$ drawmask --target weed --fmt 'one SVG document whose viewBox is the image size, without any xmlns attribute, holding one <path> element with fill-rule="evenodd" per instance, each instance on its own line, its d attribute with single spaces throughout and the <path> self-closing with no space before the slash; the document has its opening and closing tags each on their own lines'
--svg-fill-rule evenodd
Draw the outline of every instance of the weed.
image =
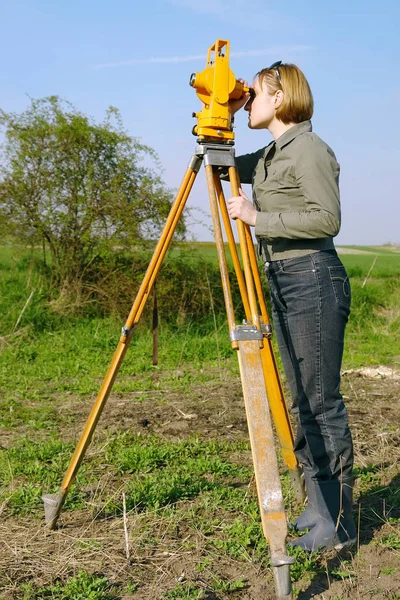
<svg viewBox="0 0 400 600">
<path fill-rule="evenodd" d="M 222 528 L 224 535 L 222 539 L 217 538 L 212 542 L 216 547 L 222 550 L 231 556 L 239 559 L 249 561 L 251 557 L 256 560 L 266 562 L 269 560 L 267 542 L 263 534 L 259 518 L 253 521 L 237 519 L 231 524 L 224 525 Z"/>
<path fill-rule="evenodd" d="M 75 546 L 84 550 L 87 550 L 88 552 L 99 551 L 101 548 L 101 543 L 96 540 L 91 540 L 87 539 L 87 540 L 80 539 L 75 542 Z"/>
<path fill-rule="evenodd" d="M 363 491 L 369 488 L 373 484 L 380 482 L 381 475 L 380 474 L 380 469 L 378 465 L 372 464 L 367 466 L 361 467 L 355 467 L 353 472 L 355 478 L 359 479 L 361 490 Z"/>
<path fill-rule="evenodd" d="M 389 575 L 393 574 L 397 572 L 397 568 L 387 567 L 383 567 L 380 572 L 385 575 Z"/>
<path fill-rule="evenodd" d="M 191 582 L 185 582 L 179 583 L 174 588 L 162 596 L 162 600 L 200 600 L 205 597 L 205 593 L 203 589 L 200 589 Z"/>
<path fill-rule="evenodd" d="M 350 579 L 355 576 L 354 572 L 350 570 L 340 569 L 335 569 L 330 572 L 331 576 L 335 579 L 341 580 Z"/>
<path fill-rule="evenodd" d="M 225 593 L 235 592 L 236 591 L 244 588 L 246 584 L 245 583 L 242 578 L 235 580 L 231 581 L 223 579 L 213 576 L 212 579 L 212 587 L 217 591 Z"/>
<path fill-rule="evenodd" d="M 197 572 L 202 572 L 206 570 L 211 566 L 212 562 L 210 558 L 206 557 L 203 559 L 198 563 L 197 564 L 195 568 Z"/>
<path fill-rule="evenodd" d="M 31 584 L 22 584 L 20 589 L 24 592 L 22 600 L 42 600 L 50 597 L 54 600 L 115 600 L 120 596 L 115 595 L 112 591 L 113 586 L 108 583 L 106 577 L 96 574 L 90 575 L 85 572 L 80 572 L 78 575 L 69 579 L 64 583 L 58 582 L 35 590 Z"/>
<path fill-rule="evenodd" d="M 400 550 L 400 535 L 393 532 L 386 535 L 380 538 L 380 544 L 392 550 Z"/>
<path fill-rule="evenodd" d="M 131 594 L 138 590 L 139 588 L 139 583 L 135 581 L 128 581 L 125 586 L 124 591 L 126 593 Z"/>
<path fill-rule="evenodd" d="M 289 555 L 295 557 L 295 563 L 290 566 L 290 570 L 291 578 L 293 582 L 299 581 L 305 575 L 309 576 L 314 573 L 320 573 L 321 569 L 318 564 L 318 554 L 305 552 L 302 548 L 298 547 L 289 546 L 288 551 L 289 551 Z"/>
</svg>

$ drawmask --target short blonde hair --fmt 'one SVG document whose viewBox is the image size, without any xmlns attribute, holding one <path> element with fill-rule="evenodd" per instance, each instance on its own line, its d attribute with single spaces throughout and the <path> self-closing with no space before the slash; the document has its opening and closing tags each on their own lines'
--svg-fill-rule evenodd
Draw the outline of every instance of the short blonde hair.
<svg viewBox="0 0 400 600">
<path fill-rule="evenodd" d="M 255 78 L 259 83 L 262 88 L 264 83 L 268 86 L 269 93 L 273 95 L 276 91 L 281 90 L 284 92 L 284 98 L 282 103 L 278 108 L 275 116 L 285 124 L 296 123 L 311 119 L 313 113 L 314 103 L 312 93 L 307 80 L 302 71 L 295 64 L 281 64 L 277 67 L 271 68 L 266 68 L 257 73 Z M 276 71 L 276 70 L 279 72 L 280 82 Z"/>
</svg>

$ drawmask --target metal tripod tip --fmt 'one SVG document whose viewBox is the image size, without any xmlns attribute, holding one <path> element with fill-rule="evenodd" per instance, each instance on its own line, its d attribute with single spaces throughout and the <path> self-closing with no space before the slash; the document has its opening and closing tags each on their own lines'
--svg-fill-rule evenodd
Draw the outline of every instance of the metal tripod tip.
<svg viewBox="0 0 400 600">
<path fill-rule="evenodd" d="M 291 600 L 293 599 L 289 565 L 287 564 L 277 567 L 273 567 L 274 579 L 275 580 L 276 596 L 277 600 Z"/>
<path fill-rule="evenodd" d="M 50 529 L 54 529 L 59 515 L 64 502 L 65 495 L 62 491 L 57 494 L 48 494 L 41 496 L 44 503 L 45 515 L 45 520 L 46 524 Z"/>
</svg>

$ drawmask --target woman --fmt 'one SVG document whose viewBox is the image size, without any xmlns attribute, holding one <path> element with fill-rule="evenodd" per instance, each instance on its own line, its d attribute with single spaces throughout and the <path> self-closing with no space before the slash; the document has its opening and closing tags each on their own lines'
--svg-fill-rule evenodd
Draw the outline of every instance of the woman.
<svg viewBox="0 0 400 600">
<path fill-rule="evenodd" d="M 254 227 L 263 257 L 270 286 L 274 326 L 284 369 L 293 401 L 293 412 L 298 413 L 298 425 L 294 451 L 303 467 L 309 504 L 294 523 L 296 530 L 310 530 L 291 544 L 309 551 L 333 547 L 338 549 L 355 542 L 356 533 L 351 514 L 353 481 L 353 446 L 346 411 L 340 391 L 340 376 L 345 328 L 350 310 L 351 295 L 348 276 L 335 250 L 333 240 L 340 230 L 339 165 L 332 150 L 312 131 L 313 98 L 306 77 L 295 65 L 278 62 L 256 75 L 252 92 L 231 103 L 232 114 L 245 105 L 250 129 L 268 129 L 274 139 L 270 144 L 254 153 L 236 158 L 241 182 L 252 184 L 254 205 L 240 189 L 240 196 L 228 199 L 228 214 Z"/>
</svg>

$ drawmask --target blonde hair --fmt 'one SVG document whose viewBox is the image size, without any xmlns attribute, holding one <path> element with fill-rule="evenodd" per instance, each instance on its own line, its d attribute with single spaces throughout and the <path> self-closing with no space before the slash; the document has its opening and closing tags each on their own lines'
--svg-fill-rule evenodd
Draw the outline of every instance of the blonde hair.
<svg viewBox="0 0 400 600">
<path fill-rule="evenodd" d="M 276 117 L 285 124 L 296 123 L 311 119 L 313 113 L 314 103 L 312 93 L 307 80 L 302 71 L 295 64 L 282 64 L 277 67 L 271 68 L 266 68 L 257 73 L 255 77 L 262 88 L 265 82 L 271 95 L 281 89 L 284 93 L 283 101 L 276 111 Z M 275 70 L 277 69 L 279 73 L 280 81 Z"/>
</svg>

